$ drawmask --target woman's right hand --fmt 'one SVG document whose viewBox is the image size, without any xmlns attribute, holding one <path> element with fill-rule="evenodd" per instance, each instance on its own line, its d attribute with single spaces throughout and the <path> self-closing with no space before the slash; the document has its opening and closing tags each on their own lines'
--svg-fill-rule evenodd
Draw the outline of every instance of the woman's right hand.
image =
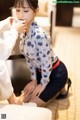
<svg viewBox="0 0 80 120">
<path fill-rule="evenodd" d="M 25 94 L 31 94 L 34 90 L 36 88 L 37 84 L 36 80 L 33 80 L 30 82 L 24 87 L 23 92 Z"/>
<path fill-rule="evenodd" d="M 12 24 L 12 27 L 16 29 L 18 33 L 25 33 L 27 31 L 27 27 L 25 19 L 24 21 L 16 21 L 14 20 Z"/>
</svg>

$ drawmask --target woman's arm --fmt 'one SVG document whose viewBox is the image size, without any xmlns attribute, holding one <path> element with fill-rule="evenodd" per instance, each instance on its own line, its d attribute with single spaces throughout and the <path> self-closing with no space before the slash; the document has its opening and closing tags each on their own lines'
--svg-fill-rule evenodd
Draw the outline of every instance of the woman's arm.
<svg viewBox="0 0 80 120">
<path fill-rule="evenodd" d="M 42 86 L 43 84 L 43 88 L 45 88 L 49 82 L 50 80 L 50 76 L 52 69 L 52 64 L 51 57 L 50 48 L 50 44 L 48 40 L 48 38 L 43 36 L 41 39 L 41 41 L 43 41 L 41 48 L 42 49 L 40 49 L 42 54 L 41 55 L 41 70 L 42 74 L 41 77 L 42 75 L 41 81 Z"/>
</svg>

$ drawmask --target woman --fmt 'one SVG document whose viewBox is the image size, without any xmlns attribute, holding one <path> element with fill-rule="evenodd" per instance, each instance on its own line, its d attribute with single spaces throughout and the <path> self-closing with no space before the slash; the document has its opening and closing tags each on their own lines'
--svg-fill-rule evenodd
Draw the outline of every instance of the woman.
<svg viewBox="0 0 80 120">
<path fill-rule="evenodd" d="M 30 68 L 31 74 L 31 80 L 25 87 L 22 92 L 21 97 L 20 95 L 20 100 L 24 102 L 34 102 L 39 106 L 44 106 L 50 99 L 58 94 L 64 87 L 68 79 L 68 73 L 66 68 L 63 62 L 61 62 L 59 58 L 55 55 L 50 45 L 50 40 L 47 35 L 37 24 L 34 20 L 35 17 L 38 10 L 38 0 L 15 0 L 15 4 L 14 6 L 16 10 L 16 14 L 18 19 L 23 21 L 24 19 L 26 22 L 26 26 L 27 28 L 25 33 L 21 34 L 20 35 L 20 49 L 22 53 L 25 57 L 29 70 Z M 68 91 L 68 89 L 65 94 L 66 95 Z"/>
</svg>

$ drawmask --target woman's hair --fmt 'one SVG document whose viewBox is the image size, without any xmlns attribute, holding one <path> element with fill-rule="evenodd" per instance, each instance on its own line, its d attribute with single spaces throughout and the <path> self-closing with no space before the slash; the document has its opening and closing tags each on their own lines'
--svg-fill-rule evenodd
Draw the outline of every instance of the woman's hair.
<svg viewBox="0 0 80 120">
<path fill-rule="evenodd" d="M 31 9 L 34 10 L 38 8 L 38 0 L 15 0 L 14 7 L 15 7 L 19 6 L 24 7 L 24 2 L 27 2 Z"/>
</svg>

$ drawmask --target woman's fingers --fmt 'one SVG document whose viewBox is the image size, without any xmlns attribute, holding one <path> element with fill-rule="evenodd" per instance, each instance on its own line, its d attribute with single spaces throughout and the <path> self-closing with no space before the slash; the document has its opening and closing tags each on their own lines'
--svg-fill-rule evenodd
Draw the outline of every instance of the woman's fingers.
<svg viewBox="0 0 80 120">
<path fill-rule="evenodd" d="M 31 95 L 31 99 L 35 99 L 34 98 L 39 96 L 39 92 L 35 90 L 34 90 L 32 94 Z"/>
<path fill-rule="evenodd" d="M 25 93 L 29 92 L 29 88 L 28 90 L 27 85 L 23 90 L 24 94 Z"/>
<path fill-rule="evenodd" d="M 28 89 L 23 90 L 23 93 L 25 94 L 29 93 L 27 94 L 32 94 L 32 93 L 34 89 L 32 88 Z"/>
</svg>

